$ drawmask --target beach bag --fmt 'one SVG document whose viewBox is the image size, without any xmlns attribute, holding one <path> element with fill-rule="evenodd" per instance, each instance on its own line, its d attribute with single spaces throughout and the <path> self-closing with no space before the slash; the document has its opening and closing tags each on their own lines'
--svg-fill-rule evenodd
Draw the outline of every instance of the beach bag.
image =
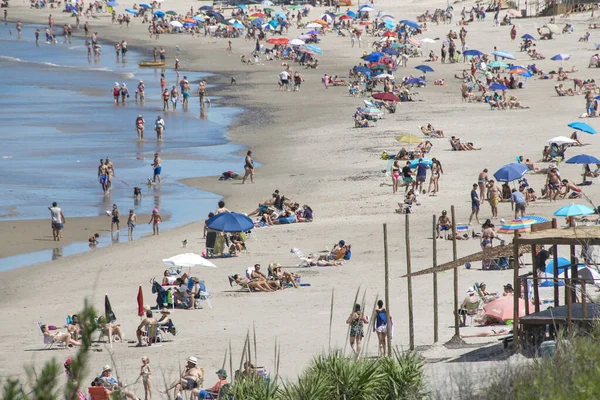
<svg viewBox="0 0 600 400">
<path fill-rule="evenodd" d="M 349 245 L 344 256 L 344 260 L 346 260 L 347 261 L 351 259 L 351 250 Z"/>
<path fill-rule="evenodd" d="M 376 327 L 387 325 L 387 313 L 384 311 L 378 311 L 376 317 Z"/>
</svg>

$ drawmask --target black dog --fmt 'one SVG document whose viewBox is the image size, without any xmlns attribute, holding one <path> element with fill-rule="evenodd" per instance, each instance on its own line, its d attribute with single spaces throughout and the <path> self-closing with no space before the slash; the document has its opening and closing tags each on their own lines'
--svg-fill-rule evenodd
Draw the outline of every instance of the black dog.
<svg viewBox="0 0 600 400">
<path fill-rule="evenodd" d="M 141 188 L 137 187 L 134 187 L 134 197 L 141 197 L 142 195 L 142 193 Z"/>
<path fill-rule="evenodd" d="M 237 85 L 237 81 L 236 81 L 235 77 L 231 77 L 231 85 Z"/>
</svg>

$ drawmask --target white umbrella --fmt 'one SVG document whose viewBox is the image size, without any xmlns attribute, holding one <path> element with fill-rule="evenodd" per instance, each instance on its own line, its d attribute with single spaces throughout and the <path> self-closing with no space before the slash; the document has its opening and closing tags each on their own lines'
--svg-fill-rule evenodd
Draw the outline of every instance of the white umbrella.
<svg viewBox="0 0 600 400">
<path fill-rule="evenodd" d="M 261 5 L 266 6 L 272 6 L 275 4 L 271 1 L 267 0 L 263 0 L 261 3 Z"/>
<path fill-rule="evenodd" d="M 572 144 L 576 143 L 576 141 L 572 139 L 568 138 L 564 136 L 558 136 L 547 141 L 550 143 L 554 143 L 559 145 L 566 144 Z"/>
<path fill-rule="evenodd" d="M 302 40 L 298 39 L 294 39 L 288 42 L 290 43 L 287 44 L 294 45 L 303 45 L 306 43 Z"/>
<path fill-rule="evenodd" d="M 307 23 L 306 28 L 319 28 L 323 27 L 321 25 L 317 23 L 312 23 L 312 22 L 308 24 Z"/>
<path fill-rule="evenodd" d="M 239 20 L 235 19 L 231 19 L 227 22 L 230 24 L 239 23 L 242 23 Z"/>
<path fill-rule="evenodd" d="M 362 12 L 369 12 L 374 11 L 374 8 L 368 7 L 364 7 L 359 10 Z"/>
<path fill-rule="evenodd" d="M 387 78 L 394 79 L 394 76 L 389 74 L 382 74 L 378 75 L 372 78 L 375 79 L 383 79 Z"/>
<path fill-rule="evenodd" d="M 174 27 L 181 28 L 183 27 L 183 24 L 181 22 L 177 21 L 173 21 L 169 23 L 170 25 Z"/>
<path fill-rule="evenodd" d="M 328 14 L 324 14 L 320 16 L 320 19 L 322 19 L 329 23 L 331 23 L 333 22 L 333 18 Z"/>
<path fill-rule="evenodd" d="M 381 39 L 380 42 L 395 41 L 397 41 L 397 38 L 393 37 L 385 37 Z"/>
<path fill-rule="evenodd" d="M 437 42 L 433 39 L 429 38 L 422 38 L 424 39 L 420 39 L 418 40 L 422 43 L 433 44 Z"/>
<path fill-rule="evenodd" d="M 197 254 L 193 253 L 184 253 L 172 257 L 167 259 L 162 260 L 164 264 L 180 267 L 190 267 L 188 268 L 197 267 L 207 267 L 216 268 L 216 265 Z"/>
</svg>

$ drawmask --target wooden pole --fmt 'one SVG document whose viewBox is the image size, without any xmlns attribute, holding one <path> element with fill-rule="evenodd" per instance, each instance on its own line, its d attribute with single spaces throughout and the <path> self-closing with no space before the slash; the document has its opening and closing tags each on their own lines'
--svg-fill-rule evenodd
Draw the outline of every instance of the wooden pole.
<svg viewBox="0 0 600 400">
<path fill-rule="evenodd" d="M 251 364 L 252 362 L 252 354 L 250 341 L 249 328 L 247 331 L 247 339 L 246 337 L 247 342 L 248 360 Z"/>
<path fill-rule="evenodd" d="M 253 333 L 254 351 L 254 358 L 256 366 L 258 366 L 257 355 L 257 339 L 256 332 L 255 323 L 253 320 Z"/>
<path fill-rule="evenodd" d="M 529 315 L 530 311 L 529 303 L 529 299 L 528 280 L 526 276 L 521 279 L 522 283 L 523 281 L 524 296 L 523 296 L 525 303 L 525 315 Z"/>
<path fill-rule="evenodd" d="M 239 369 L 240 373 L 242 373 L 242 369 L 244 362 L 246 354 L 246 349 L 248 345 L 248 341 L 246 336 L 244 343 L 244 345 L 241 358 L 240 361 Z"/>
<path fill-rule="evenodd" d="M 571 330 L 570 329 L 572 318 L 572 305 L 570 291 L 569 287 L 570 289 L 571 280 L 565 276 L 565 285 L 567 312 L 567 331 Z M 567 269 L 568 268 L 565 268 L 565 274 Z"/>
<path fill-rule="evenodd" d="M 389 278 L 389 264 L 388 251 L 387 228 L 387 224 L 385 223 L 383 224 L 384 246 L 384 264 L 385 286 L 385 306 L 387 311 L 387 315 L 390 316 Z M 391 323 L 391 319 L 387 317 L 387 351 L 388 357 L 391 356 L 392 344 L 392 336 L 391 332 L 392 328 Z"/>
<path fill-rule="evenodd" d="M 587 317 L 587 302 L 586 285 L 586 281 L 582 279 L 581 283 L 582 291 L 581 297 L 582 309 L 582 318 L 585 320 Z"/>
<path fill-rule="evenodd" d="M 376 295 L 375 301 L 372 308 L 371 317 L 368 324 L 367 329 L 366 340 L 362 342 L 364 343 L 361 349 L 361 355 L 366 353 L 367 351 L 371 335 L 371 332 L 375 330 L 376 318 L 375 312 L 379 298 L 379 294 Z M 379 352 L 379 346 L 378 348 L 378 354 Z"/>
<path fill-rule="evenodd" d="M 574 245 L 570 245 L 570 252 L 571 274 L 571 283 L 572 281 L 571 294 L 572 298 L 571 302 L 573 303 L 577 302 L 577 293 L 576 286 L 578 282 L 578 269 L 575 252 L 576 250 Z"/>
<path fill-rule="evenodd" d="M 408 296 L 408 306 L 409 328 L 409 347 L 411 351 L 414 350 L 414 326 L 413 303 L 412 291 L 411 260 L 410 235 L 410 214 L 405 214 L 405 231 L 406 253 L 407 282 Z"/>
<path fill-rule="evenodd" d="M 333 317 L 334 299 L 334 288 L 332 288 L 331 302 L 330 313 L 329 335 L 329 350 L 331 350 L 331 346 L 332 326 Z"/>
<path fill-rule="evenodd" d="M 231 340 L 229 342 L 229 363 L 231 378 L 233 380 L 235 380 L 235 372 L 233 369 L 232 351 Z"/>
<path fill-rule="evenodd" d="M 455 333 L 455 337 L 460 338 L 460 323 L 458 311 L 458 301 L 458 269 L 456 266 L 453 270 L 454 286 L 454 311 Z M 457 261 L 457 254 L 456 231 L 456 226 L 455 209 L 453 204 L 451 207 L 452 229 L 452 235 L 453 261 Z"/>
<path fill-rule="evenodd" d="M 553 249 L 553 254 L 554 264 L 553 273 L 554 295 L 554 306 L 557 307 L 559 306 L 559 289 L 558 282 L 557 278 L 559 274 L 558 259 L 558 249 L 557 245 L 554 245 L 552 251 Z"/>
<path fill-rule="evenodd" d="M 515 231 L 514 234 L 513 244 L 514 272 L 514 285 L 513 289 L 514 291 L 513 298 L 514 296 L 513 321 L 513 348 L 515 352 L 518 351 L 519 345 L 519 300 L 520 288 L 518 255 L 518 231 Z"/>
<path fill-rule="evenodd" d="M 433 272 L 433 309 L 434 319 L 433 323 L 434 329 L 434 343 L 437 343 L 439 339 L 438 333 L 439 329 L 438 320 L 438 291 L 437 272 Z M 433 267 L 437 266 L 437 233 L 436 229 L 437 221 L 436 215 L 433 215 Z"/>
<path fill-rule="evenodd" d="M 540 302 L 538 281 L 537 260 L 536 245 L 531 245 L 532 257 L 532 267 L 534 276 L 533 279 L 533 290 L 535 305 L 535 312 L 540 312 Z"/>
<path fill-rule="evenodd" d="M 228 349 L 226 348 L 224 355 L 224 357 L 221 369 L 225 369 L 227 359 Z"/>
</svg>

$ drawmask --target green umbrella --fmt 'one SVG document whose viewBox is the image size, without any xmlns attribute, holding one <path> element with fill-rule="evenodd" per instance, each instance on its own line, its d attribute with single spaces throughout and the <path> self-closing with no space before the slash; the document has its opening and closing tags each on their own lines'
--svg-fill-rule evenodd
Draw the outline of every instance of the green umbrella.
<svg viewBox="0 0 600 400">
<path fill-rule="evenodd" d="M 387 66 L 383 65 L 377 65 L 373 67 L 371 67 L 371 70 L 386 70 L 387 68 Z"/>
<path fill-rule="evenodd" d="M 264 11 L 267 12 L 271 13 L 275 11 L 274 9 L 270 8 L 265 8 Z"/>
<path fill-rule="evenodd" d="M 495 68 L 507 68 L 509 67 L 508 64 L 505 63 L 500 61 L 493 61 L 488 64 L 488 67 Z"/>
<path fill-rule="evenodd" d="M 393 48 L 400 48 L 404 47 L 404 45 L 400 43 L 395 42 L 393 43 L 392 43 L 390 47 Z"/>
<path fill-rule="evenodd" d="M 173 16 L 177 15 L 177 12 L 170 10 L 172 11 L 168 11 L 164 14 L 170 15 L 174 15 Z"/>
<path fill-rule="evenodd" d="M 302 6 L 296 5 L 291 5 L 293 6 L 288 6 L 289 9 L 295 10 L 301 7 Z"/>
</svg>

